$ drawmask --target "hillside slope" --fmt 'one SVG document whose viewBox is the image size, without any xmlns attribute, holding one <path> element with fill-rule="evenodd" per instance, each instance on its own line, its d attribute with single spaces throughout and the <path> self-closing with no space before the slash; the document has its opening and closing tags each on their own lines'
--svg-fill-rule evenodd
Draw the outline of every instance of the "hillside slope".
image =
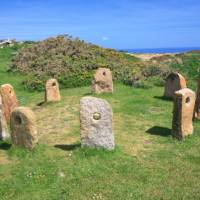
<svg viewBox="0 0 200 200">
<path fill-rule="evenodd" d="M 128 76 L 132 73 L 132 66 L 138 59 L 132 56 L 120 53 L 114 50 L 102 48 L 98 46 L 87 43 L 76 38 L 75 39 L 68 36 L 57 36 L 59 37 L 52 38 L 39 42 L 26 48 L 22 48 L 14 59 L 11 68 L 12 71 L 16 71 L 20 72 L 29 76 L 24 84 L 29 88 L 36 89 L 40 89 L 46 79 L 50 77 L 56 77 L 63 86 L 68 87 L 74 87 L 86 85 L 90 83 L 92 75 L 94 70 L 100 67 L 109 67 L 113 71 L 114 79 L 126 82 Z M 126 73 L 126 76 L 123 75 Z"/>
<path fill-rule="evenodd" d="M 57 78 L 62 88 L 69 88 L 90 85 L 94 70 L 100 67 L 107 67 L 111 69 L 113 74 L 113 78 L 115 81 L 119 81 L 129 85 L 146 88 L 155 85 L 163 85 L 165 77 L 172 71 L 177 71 L 183 74 L 190 83 L 197 78 L 200 64 L 200 53 L 196 51 L 192 52 L 179 54 L 159 55 L 147 60 L 140 59 L 133 55 L 122 52 L 118 52 L 112 49 L 106 49 L 83 41 L 76 38 L 75 39 L 67 35 L 63 36 L 59 36 L 41 41 L 34 44 L 27 45 L 19 50 L 17 54 L 13 59 L 10 70 L 13 72 L 18 72 L 25 75 L 26 79 L 22 81 L 25 88 L 31 90 L 43 90 L 44 84 L 47 79 L 51 77 Z"/>
</svg>

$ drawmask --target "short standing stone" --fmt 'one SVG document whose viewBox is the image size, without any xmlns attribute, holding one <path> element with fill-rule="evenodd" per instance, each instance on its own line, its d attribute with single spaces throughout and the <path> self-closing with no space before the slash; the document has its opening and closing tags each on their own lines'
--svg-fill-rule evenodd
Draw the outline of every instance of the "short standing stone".
<svg viewBox="0 0 200 200">
<path fill-rule="evenodd" d="M 46 82 L 45 89 L 45 101 L 47 102 L 51 102 L 60 101 L 61 99 L 59 88 L 59 85 L 56 79 L 50 79 Z"/>
<path fill-rule="evenodd" d="M 174 93 L 179 90 L 183 89 L 187 87 L 186 84 L 185 78 L 180 74 L 178 73 L 172 72 L 174 73 L 169 74 L 167 78 L 165 86 L 165 90 L 164 95 L 165 97 L 174 98 Z"/>
<path fill-rule="evenodd" d="M 93 97 L 83 97 L 80 102 L 80 111 L 81 133 L 81 144 L 82 146 L 95 147 L 99 147 L 107 149 L 114 149 L 114 138 L 112 126 L 112 109 L 109 103 L 105 100 Z"/>
<path fill-rule="evenodd" d="M 113 87 L 112 74 L 110 70 L 111 69 L 105 68 L 99 68 L 96 72 L 92 81 L 92 91 L 96 93 L 112 93 L 113 91 Z"/>
<path fill-rule="evenodd" d="M 199 119 L 200 119 L 200 80 L 198 80 L 196 96 L 195 106 L 194 113 L 194 118 Z"/>
<path fill-rule="evenodd" d="M 15 92 L 13 88 L 10 84 L 5 84 L 1 86 L 1 93 L 3 108 L 4 113 L 6 121 L 9 122 L 10 120 L 10 116 L 12 111 L 19 105 Z"/>
<path fill-rule="evenodd" d="M 7 125 L 7 123 L 3 112 L 2 99 L 0 95 L 0 139 L 3 140 L 7 139 L 9 136 Z"/>
<path fill-rule="evenodd" d="M 185 136 L 193 134 L 193 123 L 192 125 L 193 114 L 195 102 L 195 93 L 191 90 L 187 88 L 180 90 L 175 92 L 174 103 L 173 116 L 172 131 L 172 135 L 179 139 L 183 139 Z"/>
<path fill-rule="evenodd" d="M 11 135 L 12 141 L 14 145 L 24 147 L 30 149 L 34 148 L 34 147 L 38 141 L 36 124 L 36 120 L 35 115 L 33 112 L 33 111 L 26 107 L 17 107 L 11 114 Z"/>
</svg>

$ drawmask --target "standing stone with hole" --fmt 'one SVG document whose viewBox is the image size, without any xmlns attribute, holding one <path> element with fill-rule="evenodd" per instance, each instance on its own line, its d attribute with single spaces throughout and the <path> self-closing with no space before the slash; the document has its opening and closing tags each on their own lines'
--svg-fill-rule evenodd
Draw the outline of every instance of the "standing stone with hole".
<svg viewBox="0 0 200 200">
<path fill-rule="evenodd" d="M 3 109 L 6 121 L 9 122 L 10 120 L 10 116 L 12 111 L 19 105 L 15 92 L 13 88 L 10 84 L 5 84 L 1 86 L 1 91 L 0 89 L 2 100 Z"/>
<path fill-rule="evenodd" d="M 182 89 L 187 88 L 185 79 L 181 74 L 173 72 L 174 73 L 169 74 L 166 80 L 164 95 L 166 97 L 170 98 L 174 98 L 175 96 L 175 92 Z"/>
<path fill-rule="evenodd" d="M 93 97 L 83 97 L 80 102 L 80 111 L 81 133 L 81 144 L 84 148 L 84 146 L 91 147 L 99 147 L 111 150 L 114 149 L 114 138 L 112 126 L 112 115 L 113 117 L 112 109 L 109 103 L 105 100 Z"/>
<path fill-rule="evenodd" d="M 195 102 L 195 93 L 191 90 L 187 88 L 180 90 L 175 92 L 174 104 L 173 113 L 172 133 L 172 135 L 179 139 L 183 139 L 188 135 L 194 134 L 193 133 L 193 123 L 192 125 L 193 114 Z"/>
<path fill-rule="evenodd" d="M 57 80 L 55 79 L 50 79 L 46 82 L 45 89 L 45 101 L 48 102 L 53 102 L 60 101 L 61 99 L 59 88 L 59 85 Z"/>
<path fill-rule="evenodd" d="M 12 141 L 14 145 L 24 147 L 28 149 L 30 149 L 34 148 L 38 141 L 37 133 L 36 120 L 35 115 L 31 109 L 27 107 L 17 107 L 11 114 L 11 135 Z"/>
<path fill-rule="evenodd" d="M 105 68 L 100 68 L 95 72 L 92 82 L 92 92 L 99 94 L 100 93 L 112 93 L 113 91 L 113 87 L 112 74 L 110 70 L 111 69 Z"/>
<path fill-rule="evenodd" d="M 194 118 L 199 119 L 200 121 L 200 80 L 198 80 L 197 85 L 196 99 L 195 104 L 194 114 Z"/>
<path fill-rule="evenodd" d="M 5 139 L 9 138 L 8 127 L 7 129 L 7 124 L 4 113 L 3 113 L 4 111 L 3 110 L 2 99 L 0 95 L 0 138 L 1 140 L 5 140 Z"/>
</svg>

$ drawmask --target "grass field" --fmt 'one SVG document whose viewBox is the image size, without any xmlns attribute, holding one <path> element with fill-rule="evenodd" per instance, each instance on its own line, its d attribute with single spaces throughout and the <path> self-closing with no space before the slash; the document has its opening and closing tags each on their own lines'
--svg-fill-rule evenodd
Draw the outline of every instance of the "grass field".
<svg viewBox="0 0 200 200">
<path fill-rule="evenodd" d="M 178 141 L 170 136 L 171 131 L 172 111 L 173 105 L 171 101 L 162 100 L 163 91 L 163 87 L 156 87 L 148 89 L 133 88 L 116 83 L 114 87 L 114 95 L 108 94 L 98 95 L 98 97 L 106 99 L 112 106 L 114 114 L 114 120 L 113 124 L 115 137 L 116 149 L 112 151 L 89 149 L 80 147 L 79 101 L 82 96 L 91 95 L 89 87 L 61 90 L 62 97 L 62 101 L 54 104 L 45 104 L 41 106 L 36 105 L 44 100 L 44 94 L 38 92 L 32 93 L 24 91 L 20 83 L 24 77 L 22 76 L 6 72 L 13 50 L 8 49 L 7 52 L 0 50 L 0 83 L 11 83 L 14 87 L 18 97 L 22 105 L 30 106 L 36 114 L 39 133 L 39 145 L 32 151 L 26 150 L 12 146 L 10 141 L 0 142 L 0 199 L 19 200 L 55 200 L 59 199 L 88 200 L 109 200 L 146 199 L 150 200 L 159 199 L 166 200 L 183 199 L 187 200 L 194 199 L 200 199 L 200 122 L 194 121 L 194 135 L 189 137 L 183 142 Z"/>
</svg>

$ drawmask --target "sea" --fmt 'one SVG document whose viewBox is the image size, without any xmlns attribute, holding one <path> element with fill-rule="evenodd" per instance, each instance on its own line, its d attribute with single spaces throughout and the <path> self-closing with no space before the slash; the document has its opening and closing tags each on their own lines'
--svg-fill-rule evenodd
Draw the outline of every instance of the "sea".
<svg viewBox="0 0 200 200">
<path fill-rule="evenodd" d="M 118 50 L 121 51 L 131 53 L 151 53 L 149 54 L 153 53 L 151 54 L 162 53 L 182 53 L 191 51 L 196 50 L 200 50 L 200 47 L 181 47 L 179 48 L 146 48 L 142 49 L 144 48 L 139 49 L 135 48 L 137 49 L 122 49 Z"/>
</svg>

